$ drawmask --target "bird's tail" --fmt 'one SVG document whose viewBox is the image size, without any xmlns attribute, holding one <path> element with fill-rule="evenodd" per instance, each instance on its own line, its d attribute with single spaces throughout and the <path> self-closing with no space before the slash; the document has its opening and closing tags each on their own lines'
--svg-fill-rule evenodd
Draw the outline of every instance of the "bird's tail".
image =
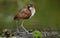
<svg viewBox="0 0 60 38">
<path fill-rule="evenodd" d="M 15 20 L 18 18 L 15 16 L 14 19 Z"/>
</svg>

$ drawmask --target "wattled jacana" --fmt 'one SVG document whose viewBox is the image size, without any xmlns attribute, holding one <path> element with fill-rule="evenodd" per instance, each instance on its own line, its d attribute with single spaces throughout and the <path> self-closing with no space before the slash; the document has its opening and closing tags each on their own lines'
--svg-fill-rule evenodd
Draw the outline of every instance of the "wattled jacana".
<svg viewBox="0 0 60 38">
<path fill-rule="evenodd" d="M 20 19 L 30 19 L 33 15 L 34 17 L 35 12 L 35 8 L 33 4 L 30 4 L 25 6 L 20 10 L 18 11 L 14 18 L 14 20 L 18 21 L 17 22 L 18 25 L 19 18 Z M 24 20 L 21 25 L 19 26 L 23 26 L 23 24 Z M 17 29 L 19 30 L 18 26 L 19 27 L 17 24 Z"/>
</svg>

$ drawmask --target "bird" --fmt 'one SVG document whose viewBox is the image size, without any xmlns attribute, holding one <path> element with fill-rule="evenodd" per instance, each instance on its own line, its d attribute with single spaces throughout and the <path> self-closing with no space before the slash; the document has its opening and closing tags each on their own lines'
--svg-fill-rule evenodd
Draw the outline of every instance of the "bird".
<svg viewBox="0 0 60 38">
<path fill-rule="evenodd" d="M 23 8 L 18 11 L 14 17 L 14 21 L 15 19 L 18 24 L 19 19 L 20 20 L 21 19 L 25 20 L 23 19 L 29 19 L 33 17 L 35 13 L 35 6 L 33 4 L 29 4 L 23 7 Z M 23 20 L 21 26 L 23 26 L 24 21 Z M 19 26 L 17 25 L 17 29 L 19 30 Z M 23 28 L 25 29 L 24 26 Z"/>
</svg>

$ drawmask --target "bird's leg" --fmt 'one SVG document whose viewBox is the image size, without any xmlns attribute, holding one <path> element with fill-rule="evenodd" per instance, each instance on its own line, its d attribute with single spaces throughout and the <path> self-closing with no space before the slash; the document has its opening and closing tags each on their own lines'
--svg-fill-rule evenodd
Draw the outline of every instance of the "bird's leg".
<svg viewBox="0 0 60 38">
<path fill-rule="evenodd" d="M 21 24 L 21 28 L 26 32 L 28 32 L 24 27 L 23 25 L 24 21 L 24 19 Z"/>
<path fill-rule="evenodd" d="M 23 26 L 24 20 L 22 20 L 22 22 L 20 26 L 20 32 L 23 32 L 24 31 L 24 27 Z"/>
<path fill-rule="evenodd" d="M 24 19 L 21 24 L 21 27 L 23 27 Z"/>
<path fill-rule="evenodd" d="M 19 33 L 19 24 L 17 19 L 16 21 L 17 33 Z"/>
</svg>

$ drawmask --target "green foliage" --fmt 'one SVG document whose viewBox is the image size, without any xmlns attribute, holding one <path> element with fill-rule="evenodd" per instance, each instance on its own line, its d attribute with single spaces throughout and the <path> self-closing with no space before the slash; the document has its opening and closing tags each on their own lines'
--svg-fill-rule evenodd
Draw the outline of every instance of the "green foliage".
<svg viewBox="0 0 60 38">
<path fill-rule="evenodd" d="M 38 31 L 35 31 L 31 33 L 36 37 L 34 38 L 42 38 L 42 33 Z"/>
</svg>

